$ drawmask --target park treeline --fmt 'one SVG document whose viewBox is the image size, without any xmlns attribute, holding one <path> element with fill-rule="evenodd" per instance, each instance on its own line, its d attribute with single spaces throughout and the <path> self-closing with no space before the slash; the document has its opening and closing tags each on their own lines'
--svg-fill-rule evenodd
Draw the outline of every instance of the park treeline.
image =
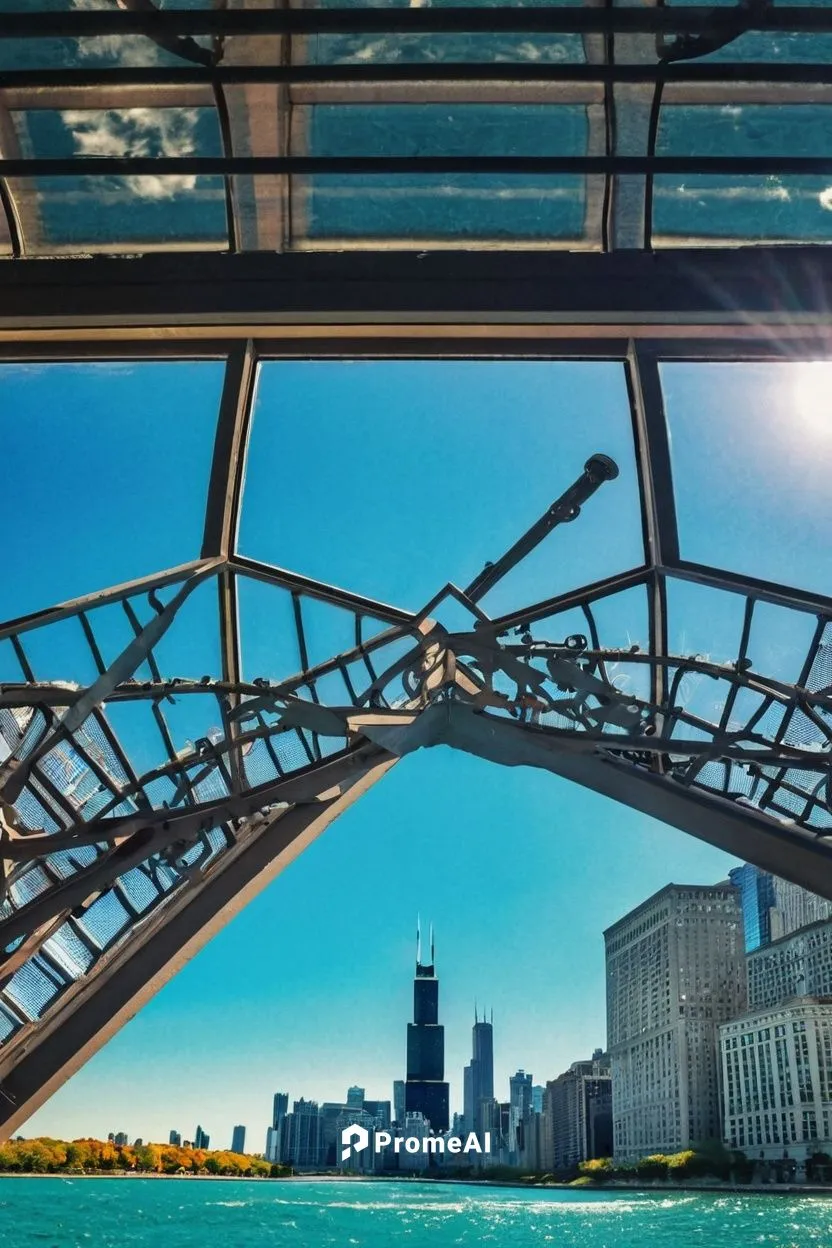
<svg viewBox="0 0 832 1248">
<path fill-rule="evenodd" d="M 602 1182 L 612 1180 L 636 1180 L 645 1181 L 666 1179 L 682 1181 L 687 1179 L 708 1178 L 727 1178 L 738 1171 L 751 1170 L 752 1165 L 743 1154 L 726 1150 L 718 1146 L 705 1150 L 689 1149 L 673 1154 L 654 1154 L 631 1163 L 615 1164 L 611 1158 L 595 1159 L 578 1163 L 579 1177 L 594 1182 Z"/>
<path fill-rule="evenodd" d="M 138 1147 L 122 1146 L 93 1139 L 82 1139 L 69 1142 L 46 1138 L 16 1139 L 0 1145 L 0 1173 L 101 1173 L 132 1172 L 136 1173 L 218 1175 L 240 1177 L 282 1178 L 289 1173 L 289 1169 L 269 1162 L 260 1157 L 238 1154 L 228 1151 L 212 1151 L 150 1143 Z"/>
</svg>

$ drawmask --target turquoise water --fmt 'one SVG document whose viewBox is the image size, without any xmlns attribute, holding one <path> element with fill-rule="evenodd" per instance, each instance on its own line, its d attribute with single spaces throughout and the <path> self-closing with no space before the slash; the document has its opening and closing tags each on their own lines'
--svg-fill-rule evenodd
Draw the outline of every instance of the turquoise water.
<svg viewBox="0 0 832 1248">
<path fill-rule="evenodd" d="M 423 1183 L 187 1180 L 0 1178 L 0 1243 L 11 1248 L 145 1248 L 161 1244 L 174 1248 L 264 1248 L 268 1246 L 387 1248 L 429 1248 L 486 1243 L 512 1248 L 551 1244 L 564 1248 L 730 1248 L 806 1248 L 832 1245 L 832 1198 L 779 1195 L 725 1195 L 655 1192 L 532 1191 Z"/>
</svg>

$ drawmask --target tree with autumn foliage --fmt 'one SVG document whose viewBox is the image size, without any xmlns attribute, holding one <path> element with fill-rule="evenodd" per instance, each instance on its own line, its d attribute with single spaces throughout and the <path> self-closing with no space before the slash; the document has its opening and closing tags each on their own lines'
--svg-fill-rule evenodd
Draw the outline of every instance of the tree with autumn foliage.
<svg viewBox="0 0 832 1248">
<path fill-rule="evenodd" d="M 67 1142 L 44 1138 L 29 1140 L 19 1138 L 0 1145 L 0 1173 L 60 1173 L 93 1174 L 122 1173 L 177 1175 L 212 1175 L 216 1176 L 277 1178 L 288 1176 L 290 1169 L 267 1162 L 263 1158 L 224 1151 L 209 1151 L 150 1143 L 135 1148 L 92 1139 L 83 1139 Z"/>
</svg>

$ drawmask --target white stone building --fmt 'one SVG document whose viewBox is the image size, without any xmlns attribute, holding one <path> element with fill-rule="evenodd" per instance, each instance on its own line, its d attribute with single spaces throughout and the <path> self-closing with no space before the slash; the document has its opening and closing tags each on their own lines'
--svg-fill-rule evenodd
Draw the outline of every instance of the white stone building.
<svg viewBox="0 0 832 1248">
<path fill-rule="evenodd" d="M 654 1152 L 675 1152 L 721 1135 L 717 1050 L 718 1024 L 741 1014 L 745 1007 L 745 965 L 741 910 L 737 890 L 728 883 L 714 886 L 669 885 L 604 932 L 606 948 L 608 1045 L 612 1079 L 614 1157 L 619 1161 L 634 1160 Z"/>
<path fill-rule="evenodd" d="M 817 1151 L 832 1153 L 832 999 L 799 998 L 775 1007 L 755 1010 L 719 1027 L 724 1131 L 725 1146 L 744 1151 L 749 1158 L 771 1161 L 787 1157 L 800 1163 Z"/>
</svg>

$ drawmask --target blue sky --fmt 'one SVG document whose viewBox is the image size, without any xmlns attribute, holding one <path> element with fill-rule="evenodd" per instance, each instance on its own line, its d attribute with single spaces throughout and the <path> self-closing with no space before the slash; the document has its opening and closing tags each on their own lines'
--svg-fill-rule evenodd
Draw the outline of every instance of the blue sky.
<svg viewBox="0 0 832 1248">
<path fill-rule="evenodd" d="M 225 1147 L 235 1122 L 245 1122 L 260 1148 L 274 1091 L 338 1100 L 352 1082 L 385 1099 L 403 1070 L 417 912 L 435 924 L 452 1107 L 459 1108 L 475 998 L 495 1011 L 496 1093 L 507 1096 L 509 1073 L 522 1066 L 543 1083 L 605 1041 L 602 929 L 665 883 L 721 880 L 734 860 L 677 832 L 547 774 L 499 767 L 441 748 L 409 757 L 344 816 L 218 937 L 25 1126 L 26 1134 L 100 1135 L 114 1129 L 159 1140 L 173 1127 L 190 1137 L 198 1120 Z M 415 609 L 449 578 L 463 585 L 528 527 L 599 450 L 616 458 L 622 473 L 587 505 L 579 520 L 554 535 L 485 602 L 494 614 L 640 563 L 638 500 L 623 369 L 616 363 L 274 363 L 260 377 L 241 527 L 242 552 Z M 197 555 L 221 370 L 217 363 L 2 367 L 0 371 L 0 427 L 11 474 L 7 514 L 19 516 L 24 555 L 2 586 L 2 616 L 11 616 Z M 818 463 L 830 444 L 823 399 L 830 377 L 809 368 L 668 365 L 665 374 L 683 554 L 829 591 L 824 535 L 832 508 Z M 742 620 L 741 599 L 679 583 L 669 594 L 672 644 L 684 651 L 734 658 Z M 245 674 L 286 675 L 298 667 L 284 633 L 285 595 L 251 584 L 240 593 Z M 197 592 L 159 651 L 167 675 L 215 671 L 217 639 L 210 592 Z M 757 667 L 788 679 L 798 674 L 801 639 L 814 620 L 771 607 L 756 616 L 750 651 Z M 38 676 L 84 679 L 84 658 L 72 630 L 56 628 L 28 635 L 27 648 Z M 645 602 L 639 590 L 598 608 L 603 644 L 646 641 Z M 315 616 L 321 658 L 343 624 L 332 611 Z M 140 758 L 156 762 L 155 747 L 137 723 L 123 726 Z M 124 624 L 106 609 L 98 619 L 105 639 L 116 648 Z M 704 682 L 695 692 L 699 713 L 717 705 L 719 689 Z M 173 725 L 182 742 L 201 728 L 192 708 Z M 9 652 L 0 645 L 0 679 L 13 677 Z M 25 465 L 38 454 L 38 487 Z"/>
</svg>

